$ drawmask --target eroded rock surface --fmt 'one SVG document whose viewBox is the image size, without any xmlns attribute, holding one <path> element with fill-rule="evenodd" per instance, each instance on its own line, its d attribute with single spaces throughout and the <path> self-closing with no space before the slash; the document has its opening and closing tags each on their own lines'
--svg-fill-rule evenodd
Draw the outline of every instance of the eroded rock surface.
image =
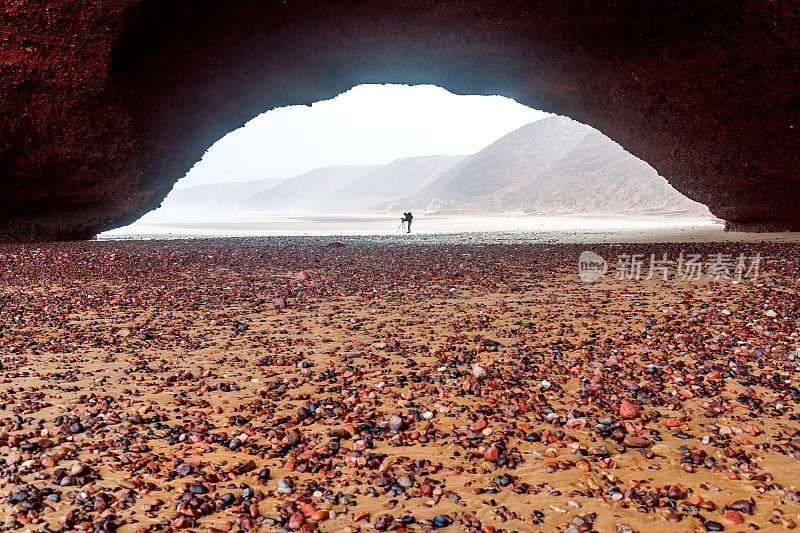
<svg viewBox="0 0 800 533">
<path fill-rule="evenodd" d="M 799 50 L 796 9 L 791 1 L 712 4 L 705 2 L 558 2 L 350 1 L 264 2 L 260 0 L 78 1 L 55 0 L 45 3 L 7 2 L 0 13 L 0 177 L 2 187 L 0 238 L 21 240 L 82 238 L 131 221 L 159 204 L 170 188 L 217 139 L 266 109 L 326 99 L 363 82 L 434 83 L 459 93 L 507 95 L 533 107 L 566 115 L 595 127 L 650 164 L 688 197 L 704 203 L 736 229 L 799 229 L 797 175 Z"/>
</svg>

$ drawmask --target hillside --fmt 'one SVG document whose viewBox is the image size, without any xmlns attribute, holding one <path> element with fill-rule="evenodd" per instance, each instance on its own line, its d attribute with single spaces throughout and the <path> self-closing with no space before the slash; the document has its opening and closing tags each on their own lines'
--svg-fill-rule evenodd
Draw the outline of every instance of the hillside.
<svg viewBox="0 0 800 533">
<path fill-rule="evenodd" d="M 331 212 L 335 210 L 330 201 L 331 195 L 354 181 L 379 168 L 381 166 L 359 165 L 351 166 L 336 166 L 320 168 L 288 179 L 276 186 L 251 195 L 240 203 L 240 208 L 244 210 L 259 211 L 267 211 L 287 213 L 292 212 Z"/>
<path fill-rule="evenodd" d="M 538 215 L 591 213 L 602 214 L 710 215 L 706 207 L 683 196 L 674 189 L 647 164 L 595 129 L 564 117 L 553 116 L 518 128 L 471 156 L 427 156 L 403 158 L 383 166 L 363 165 L 324 167 L 284 180 L 263 180 L 230 184 L 220 183 L 173 191 L 165 202 L 165 207 L 213 209 L 236 209 L 282 213 L 334 213 L 400 211 L 411 210 L 424 213 L 475 214 L 513 213 Z"/>
<path fill-rule="evenodd" d="M 273 187 L 285 180 L 281 178 L 269 179 L 265 179 L 243 182 L 224 182 L 200 185 L 184 189 L 173 189 L 161 205 L 164 209 L 186 210 L 193 209 L 236 210 L 241 202 L 256 193 Z"/>
<path fill-rule="evenodd" d="M 375 209 L 377 205 L 394 202 L 408 195 L 416 193 L 465 158 L 467 156 L 423 156 L 399 159 L 367 174 L 335 192 L 329 199 L 328 203 L 334 212 L 368 211 Z"/>
<path fill-rule="evenodd" d="M 466 158 L 415 194 L 391 205 L 394 210 L 405 207 L 430 212 L 457 213 L 489 213 L 512 212 L 532 214 L 604 213 L 708 215 L 708 208 L 681 195 L 649 166 L 595 129 L 564 117 L 551 117 L 525 126 L 503 137 L 479 152 Z"/>
</svg>

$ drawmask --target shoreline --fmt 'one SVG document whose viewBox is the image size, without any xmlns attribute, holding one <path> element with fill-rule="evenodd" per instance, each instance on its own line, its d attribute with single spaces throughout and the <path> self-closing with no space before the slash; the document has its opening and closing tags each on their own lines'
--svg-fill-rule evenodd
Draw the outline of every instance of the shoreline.
<svg viewBox="0 0 800 533">
<path fill-rule="evenodd" d="M 413 244 L 473 244 L 477 243 L 540 244 L 556 243 L 560 244 L 643 243 L 741 242 L 745 243 L 768 242 L 800 242 L 800 232 L 745 233 L 725 231 L 724 225 L 711 221 L 678 220 L 666 221 L 662 218 L 647 220 L 637 225 L 626 218 L 627 227 L 609 227 L 609 218 L 598 218 L 599 224 L 586 223 L 582 228 L 576 219 L 569 219 L 573 224 L 569 227 L 544 226 L 528 219 L 511 219 L 504 217 L 479 219 L 488 228 L 484 231 L 464 231 L 460 223 L 461 219 L 448 218 L 437 221 L 426 220 L 414 223 L 411 234 L 402 233 L 398 227 L 385 228 L 395 220 L 379 219 L 374 223 L 306 219 L 296 221 L 240 222 L 141 224 L 100 234 L 97 239 L 103 241 L 179 239 L 248 238 L 301 238 L 340 240 L 344 239 L 402 245 Z"/>
</svg>

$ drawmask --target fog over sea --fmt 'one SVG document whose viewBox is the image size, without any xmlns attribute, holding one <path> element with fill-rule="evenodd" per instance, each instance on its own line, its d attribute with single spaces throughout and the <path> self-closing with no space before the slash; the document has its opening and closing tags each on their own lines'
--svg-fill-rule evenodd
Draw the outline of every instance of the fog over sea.
<svg viewBox="0 0 800 533">
<path fill-rule="evenodd" d="M 383 240 L 440 243 L 475 242 L 513 242 L 526 243 L 549 242 L 633 242 L 659 240 L 705 241 L 724 236 L 723 227 L 718 221 L 706 217 L 632 216 L 610 215 L 517 216 L 513 215 L 416 215 L 412 224 L 412 234 L 406 234 L 400 223 L 401 213 L 396 215 L 355 213 L 349 214 L 325 214 L 252 212 L 236 211 L 216 212 L 178 211 L 172 210 L 168 212 L 156 211 L 149 213 L 131 225 L 102 233 L 100 239 L 124 239 L 293 236 L 326 237 L 374 237 Z"/>
</svg>

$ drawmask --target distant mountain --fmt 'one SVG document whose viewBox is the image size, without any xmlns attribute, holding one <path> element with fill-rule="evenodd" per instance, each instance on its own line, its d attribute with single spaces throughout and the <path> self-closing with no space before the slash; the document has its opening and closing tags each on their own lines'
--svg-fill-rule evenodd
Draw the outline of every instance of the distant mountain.
<svg viewBox="0 0 800 533">
<path fill-rule="evenodd" d="M 557 214 L 638 214 L 711 216 L 706 207 L 683 196 L 652 168 L 595 129 L 564 117 L 553 116 L 527 125 L 504 136 L 482 150 L 470 156 L 427 156 L 403 158 L 383 166 L 360 165 L 324 167 L 284 180 L 259 180 L 250 182 L 209 184 L 172 192 L 164 202 L 166 208 L 222 210 L 240 209 L 252 211 L 334 213 L 391 211 L 398 212 L 410 210 L 430 213 L 473 214 L 513 213 L 538 215 Z"/>
<path fill-rule="evenodd" d="M 533 214 L 602 213 L 711 215 L 706 206 L 688 199 L 676 190 L 648 164 L 630 154 L 597 130 L 592 129 L 577 146 L 536 177 L 533 183 L 521 182 L 504 188 L 474 201 L 463 204 L 461 208 L 467 211 L 505 210 L 517 210 Z"/>
<path fill-rule="evenodd" d="M 331 195 L 358 179 L 373 171 L 377 170 L 381 166 L 361 165 L 353 166 L 336 166 L 320 168 L 288 179 L 276 186 L 252 195 L 240 202 L 240 208 L 244 210 L 282 212 L 335 212 L 335 207 L 330 200 Z"/>
<path fill-rule="evenodd" d="M 393 210 L 409 208 L 430 212 L 457 213 L 491 213 L 512 212 L 532 214 L 602 213 L 710 215 L 706 207 L 683 196 L 651 167 L 593 128 L 564 117 L 554 116 L 532 123 L 506 135 L 479 152 L 466 158 L 415 194 L 390 206 Z"/>
<path fill-rule="evenodd" d="M 421 156 L 400 159 L 378 168 L 343 187 L 331 195 L 326 202 L 332 212 L 354 212 L 375 210 L 380 205 L 396 201 L 406 196 L 416 193 L 468 156 Z"/>
<path fill-rule="evenodd" d="M 225 211 L 238 209 L 240 202 L 256 193 L 273 187 L 283 182 L 284 178 L 265 179 L 243 182 L 224 182 L 200 185 L 183 189 L 173 189 L 162 204 L 163 208 L 168 209 L 185 210 L 201 208 Z"/>
</svg>

